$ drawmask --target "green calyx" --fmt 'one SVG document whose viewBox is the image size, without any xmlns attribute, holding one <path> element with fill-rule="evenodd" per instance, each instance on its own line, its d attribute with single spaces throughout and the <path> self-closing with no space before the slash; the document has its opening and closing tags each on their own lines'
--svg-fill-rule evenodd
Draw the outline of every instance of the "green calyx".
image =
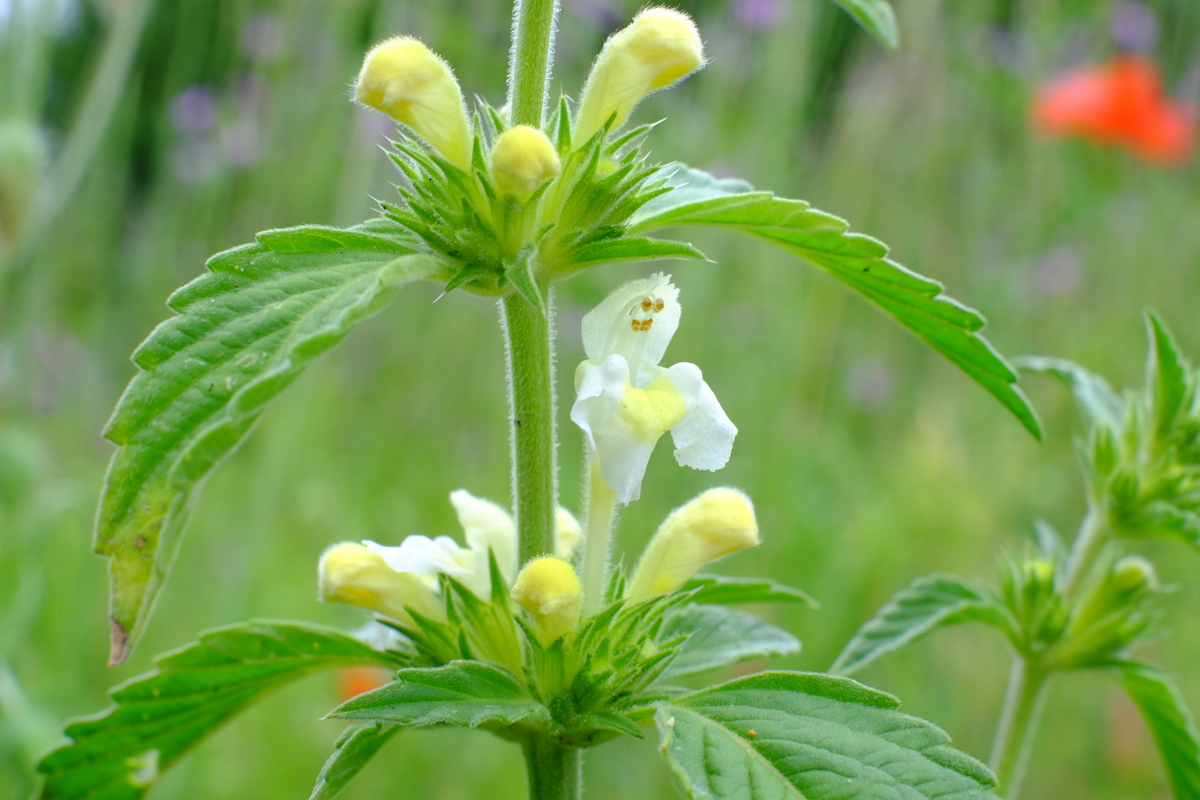
<svg viewBox="0 0 1200 800">
<path fill-rule="evenodd" d="M 509 128 L 503 116 L 487 105 L 474 117 L 471 169 L 466 172 L 409 137 L 395 141 L 392 158 L 408 180 L 400 189 L 403 204 L 382 203 L 384 214 L 416 235 L 436 254 L 444 257 L 440 276 L 448 292 L 460 287 L 477 294 L 496 297 L 517 291 L 542 308 L 542 287 L 593 265 L 617 260 L 674 257 L 703 258 L 689 245 L 626 236 L 630 217 L 647 202 L 670 190 L 654 166 L 647 166 L 638 146 L 654 125 L 643 126 L 610 138 L 607 127 L 577 146 L 571 140 L 570 110 L 565 98 L 547 126 L 562 169 L 522 199 L 502 189 L 504 175 L 498 182 L 491 155 L 499 138 Z"/>
</svg>

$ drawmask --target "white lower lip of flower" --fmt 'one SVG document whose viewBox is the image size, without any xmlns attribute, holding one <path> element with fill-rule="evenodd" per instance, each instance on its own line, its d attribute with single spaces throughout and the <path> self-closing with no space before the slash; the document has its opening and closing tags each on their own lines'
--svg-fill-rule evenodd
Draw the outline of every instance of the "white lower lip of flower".
<svg viewBox="0 0 1200 800">
<path fill-rule="evenodd" d="M 626 504 L 639 498 L 641 482 L 657 439 L 669 428 L 676 445 L 675 457 L 681 465 L 704 470 L 719 470 L 728 460 L 737 429 L 728 418 L 695 365 L 684 362 L 664 370 L 655 366 L 656 377 L 643 390 L 631 385 L 628 364 L 621 354 L 613 354 L 597 365 L 587 361 L 581 365 L 577 398 L 570 417 L 583 431 L 590 447 L 598 460 L 604 481 L 617 495 L 617 501 Z"/>
</svg>

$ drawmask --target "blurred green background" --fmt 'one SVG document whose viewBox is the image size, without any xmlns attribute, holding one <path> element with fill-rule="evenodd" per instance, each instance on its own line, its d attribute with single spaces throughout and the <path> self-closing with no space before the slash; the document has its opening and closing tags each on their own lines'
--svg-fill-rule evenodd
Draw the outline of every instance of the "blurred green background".
<svg viewBox="0 0 1200 800">
<path fill-rule="evenodd" d="M 188 642 L 198 630 L 256 616 L 305 618 L 353 627 L 361 615 L 315 601 L 315 565 L 322 548 L 338 540 L 457 532 L 447 494 L 457 487 L 503 501 L 508 494 L 502 347 L 493 302 L 459 292 L 440 301 L 433 286 L 413 288 L 300 380 L 273 408 L 254 437 L 210 481 L 148 634 L 129 665 L 107 669 L 106 564 L 90 552 L 91 516 L 111 447 L 98 434 L 133 368 L 127 355 L 166 312 L 167 294 L 199 273 L 207 255 L 249 240 L 257 230 L 301 223 L 350 224 L 373 215 L 373 197 L 392 198 L 397 174 L 380 149 L 391 123 L 348 102 L 348 88 L 365 48 L 389 34 L 416 33 L 452 63 L 466 92 L 502 102 L 510 7 L 505 0 L 157 0 L 0 0 L 0 695 L 0 800 L 28 797 L 35 758 L 56 740 L 64 718 L 104 708 L 107 687 L 148 668 L 153 654 Z M 668 118 L 648 143 L 657 160 L 680 160 L 812 202 L 891 244 L 896 259 L 946 283 L 951 294 L 987 314 L 991 341 L 1005 354 L 1040 353 L 1074 358 L 1125 386 L 1140 381 L 1144 344 L 1139 313 L 1151 305 L 1166 316 L 1187 351 L 1200 356 L 1200 194 L 1195 166 L 1166 172 L 1088 144 L 1037 141 L 1025 113 L 1035 87 L 1069 66 L 1109 58 L 1121 43 L 1144 48 L 1162 64 L 1172 94 L 1200 97 L 1200 8 L 1193 0 L 898 2 L 903 49 L 885 53 L 824 0 L 686 0 L 709 44 L 710 67 L 638 109 L 638 120 Z M 1048 431 L 1040 446 L 977 386 L 840 285 L 756 243 L 713 236 L 698 242 L 716 263 L 671 265 L 687 312 L 667 358 L 697 362 L 741 431 L 729 466 L 716 476 L 676 468 L 667 445 L 654 455 L 641 500 L 621 516 L 620 544 L 634 555 L 665 512 L 716 482 L 744 487 L 756 501 L 765 544 L 723 566 L 727 572 L 769 575 L 807 589 L 825 604 L 820 611 L 764 610 L 805 640 L 804 652 L 780 665 L 824 670 L 860 623 L 911 578 L 936 570 L 990 576 L 995 556 L 1026 541 L 1038 516 L 1070 534 L 1084 507 L 1071 443 L 1079 428 L 1070 399 L 1054 385 L 1029 384 Z M 304 798 L 342 724 L 317 719 L 339 700 L 334 674 L 285 689 L 212 737 L 152 791 L 152 798 Z M 1058 680 L 1037 742 L 1026 798 L 1166 798 L 1163 770 L 1133 706 L 1097 676 Z M 1009 664 L 1003 643 L 988 629 L 957 628 L 880 662 L 859 676 L 950 731 L 961 748 L 986 760 Z M 521 798 L 525 786 L 517 747 L 476 731 L 404 733 L 351 785 L 347 798 Z M 1145 545 L 1178 590 L 1163 603 L 1168 636 L 1143 653 L 1177 673 L 1192 707 L 1200 707 L 1200 557 L 1176 545 Z M 638 10 L 634 0 L 565 0 L 553 92 L 575 93 L 603 38 Z M 588 755 L 589 798 L 673 797 L 651 742 L 623 741 Z M 582 314 L 617 284 L 647 267 L 599 268 L 559 287 L 559 397 L 570 397 Z M 577 510 L 581 444 L 561 411 L 563 502 Z"/>
</svg>

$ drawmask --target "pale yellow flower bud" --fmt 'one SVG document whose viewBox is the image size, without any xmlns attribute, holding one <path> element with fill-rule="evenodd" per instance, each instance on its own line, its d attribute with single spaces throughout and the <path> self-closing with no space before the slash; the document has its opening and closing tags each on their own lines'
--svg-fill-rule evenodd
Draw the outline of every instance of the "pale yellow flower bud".
<svg viewBox="0 0 1200 800">
<path fill-rule="evenodd" d="M 1111 581 L 1114 588 L 1119 591 L 1127 591 L 1139 588 L 1145 585 L 1157 590 L 1158 584 L 1156 573 L 1152 564 L 1143 557 L 1136 556 L 1127 556 L 1118 561 L 1113 568 Z"/>
<path fill-rule="evenodd" d="M 411 624 L 413 620 L 405 607 L 411 608 L 421 615 L 438 620 L 445 620 L 445 610 L 437 595 L 421 576 L 411 573 L 399 572 L 388 566 L 382 557 L 359 543 L 346 542 L 330 547 L 321 557 L 319 568 L 319 592 L 322 600 L 340 602 L 376 611 L 394 619 Z"/>
<path fill-rule="evenodd" d="M 506 130 L 497 138 L 492 155 L 492 167 L 496 186 L 502 193 L 511 195 L 523 203 L 547 181 L 557 176 L 562 171 L 558 154 L 549 140 L 540 130 L 526 125 L 520 125 Z"/>
<path fill-rule="evenodd" d="M 614 114 L 614 129 L 622 125 L 631 111 L 648 93 L 672 85 L 704 65 L 704 52 L 698 31 L 688 15 L 677 10 L 659 7 L 645 9 L 636 16 L 631 24 L 608 39 L 593 65 L 585 84 L 574 133 L 576 146 L 582 145 Z"/>
<path fill-rule="evenodd" d="M 452 163 L 464 170 L 470 170 L 472 142 L 460 88 L 449 66 L 419 40 L 406 36 L 388 39 L 375 46 L 367 54 L 355 85 L 355 96 L 359 102 L 383 112 L 409 127 Z"/>
<path fill-rule="evenodd" d="M 719 488 L 706 491 L 669 515 L 651 539 L 633 575 L 626 592 L 627 600 L 638 601 L 676 589 L 685 583 L 706 564 L 727 555 L 759 544 L 760 538 L 752 504 L 744 494 L 731 488 Z"/>
<path fill-rule="evenodd" d="M 583 534 L 581 526 L 577 519 L 566 509 L 559 507 L 556 512 L 555 556 L 564 560 L 571 560 L 583 541 Z"/>
<path fill-rule="evenodd" d="M 511 591 L 511 597 L 531 614 L 545 643 L 549 644 L 569 632 L 579 621 L 582 598 L 582 586 L 573 568 L 569 563 L 554 557 L 542 557 L 529 562 L 521 571 Z"/>
</svg>

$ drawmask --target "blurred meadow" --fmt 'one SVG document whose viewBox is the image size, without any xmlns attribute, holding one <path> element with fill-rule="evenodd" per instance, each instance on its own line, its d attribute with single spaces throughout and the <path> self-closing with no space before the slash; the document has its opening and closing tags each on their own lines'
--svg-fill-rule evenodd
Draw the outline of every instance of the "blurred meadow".
<svg viewBox="0 0 1200 800">
<path fill-rule="evenodd" d="M 316 601 L 315 567 L 323 547 L 346 538 L 396 543 L 407 533 L 457 534 L 448 492 L 459 487 L 506 503 L 509 478 L 502 345 L 492 300 L 418 285 L 307 372 L 207 486 L 147 635 L 128 665 L 107 668 L 106 563 L 90 551 L 93 509 L 112 448 L 99 432 L 133 369 L 128 353 L 165 316 L 168 293 L 199 274 L 207 255 L 251 240 L 256 230 L 305 223 L 348 225 L 374 215 L 374 198 L 391 199 L 399 175 L 381 150 L 393 123 L 348 101 L 348 88 L 366 47 L 402 31 L 420 36 L 453 65 L 465 91 L 502 103 L 510 6 L 507 0 L 0 0 L 0 800 L 28 797 L 36 758 L 58 739 L 63 719 L 105 708 L 107 687 L 147 669 L 154 654 L 189 642 L 199 630 L 255 617 L 295 617 L 357 628 L 363 615 Z M 1075 359 L 1123 387 L 1140 381 L 1145 345 L 1140 313 L 1157 308 L 1193 358 L 1200 358 L 1200 169 L 1160 169 L 1114 148 L 1036 138 L 1027 111 L 1036 88 L 1069 67 L 1109 59 L 1121 46 L 1139 48 L 1162 66 L 1169 95 L 1200 100 L 1200 6 L 1192 0 L 898 1 L 902 49 L 886 53 L 826 0 L 681 0 L 707 38 L 710 66 L 637 110 L 638 121 L 667 117 L 648 142 L 656 159 L 687 163 L 804 200 L 891 244 L 895 259 L 945 283 L 950 294 L 989 317 L 988 337 L 1008 357 L 1031 352 Z M 938 570 L 989 577 L 997 553 L 1025 545 L 1039 516 L 1070 535 L 1085 507 L 1072 444 L 1080 427 L 1069 395 L 1049 382 L 1026 382 L 1048 431 L 1040 446 L 982 389 L 841 285 L 758 244 L 714 236 L 698 242 L 715 263 L 670 263 L 686 314 L 668 357 L 698 363 L 740 431 L 730 465 L 717 476 L 676 468 L 666 446 L 654 454 L 643 497 L 620 517 L 620 546 L 635 554 L 666 512 L 710 485 L 735 484 L 755 498 L 764 545 L 725 564 L 729 573 L 769 575 L 810 591 L 821 610 L 763 609 L 804 641 L 804 651 L 778 665 L 825 670 L 861 622 L 914 577 Z M 283 690 L 207 740 L 150 793 L 158 800 L 305 797 L 342 724 L 318 719 L 340 699 L 332 673 Z M 1029 771 L 1028 798 L 1166 798 L 1163 769 L 1134 707 L 1103 680 L 1085 677 L 1053 690 Z M 1007 675 L 1005 645 L 990 629 L 954 627 L 855 676 L 901 697 L 904 709 L 942 725 L 968 753 L 987 759 Z M 405 732 L 350 787 L 345 797 L 521 798 L 526 784 L 517 746 L 477 731 Z M 1149 543 L 1177 591 L 1162 604 L 1169 636 L 1148 654 L 1177 675 L 1192 707 L 1200 709 L 1200 556 L 1175 543 Z M 603 38 L 638 10 L 634 0 L 564 0 L 553 92 L 575 93 Z M 651 742 L 621 741 L 588 754 L 589 798 L 674 797 Z M 618 284 L 651 268 L 625 265 L 594 270 L 558 287 L 558 397 L 570 397 L 582 314 Z M 560 423 L 563 504 L 579 510 L 581 442 L 563 407 Z"/>
</svg>

